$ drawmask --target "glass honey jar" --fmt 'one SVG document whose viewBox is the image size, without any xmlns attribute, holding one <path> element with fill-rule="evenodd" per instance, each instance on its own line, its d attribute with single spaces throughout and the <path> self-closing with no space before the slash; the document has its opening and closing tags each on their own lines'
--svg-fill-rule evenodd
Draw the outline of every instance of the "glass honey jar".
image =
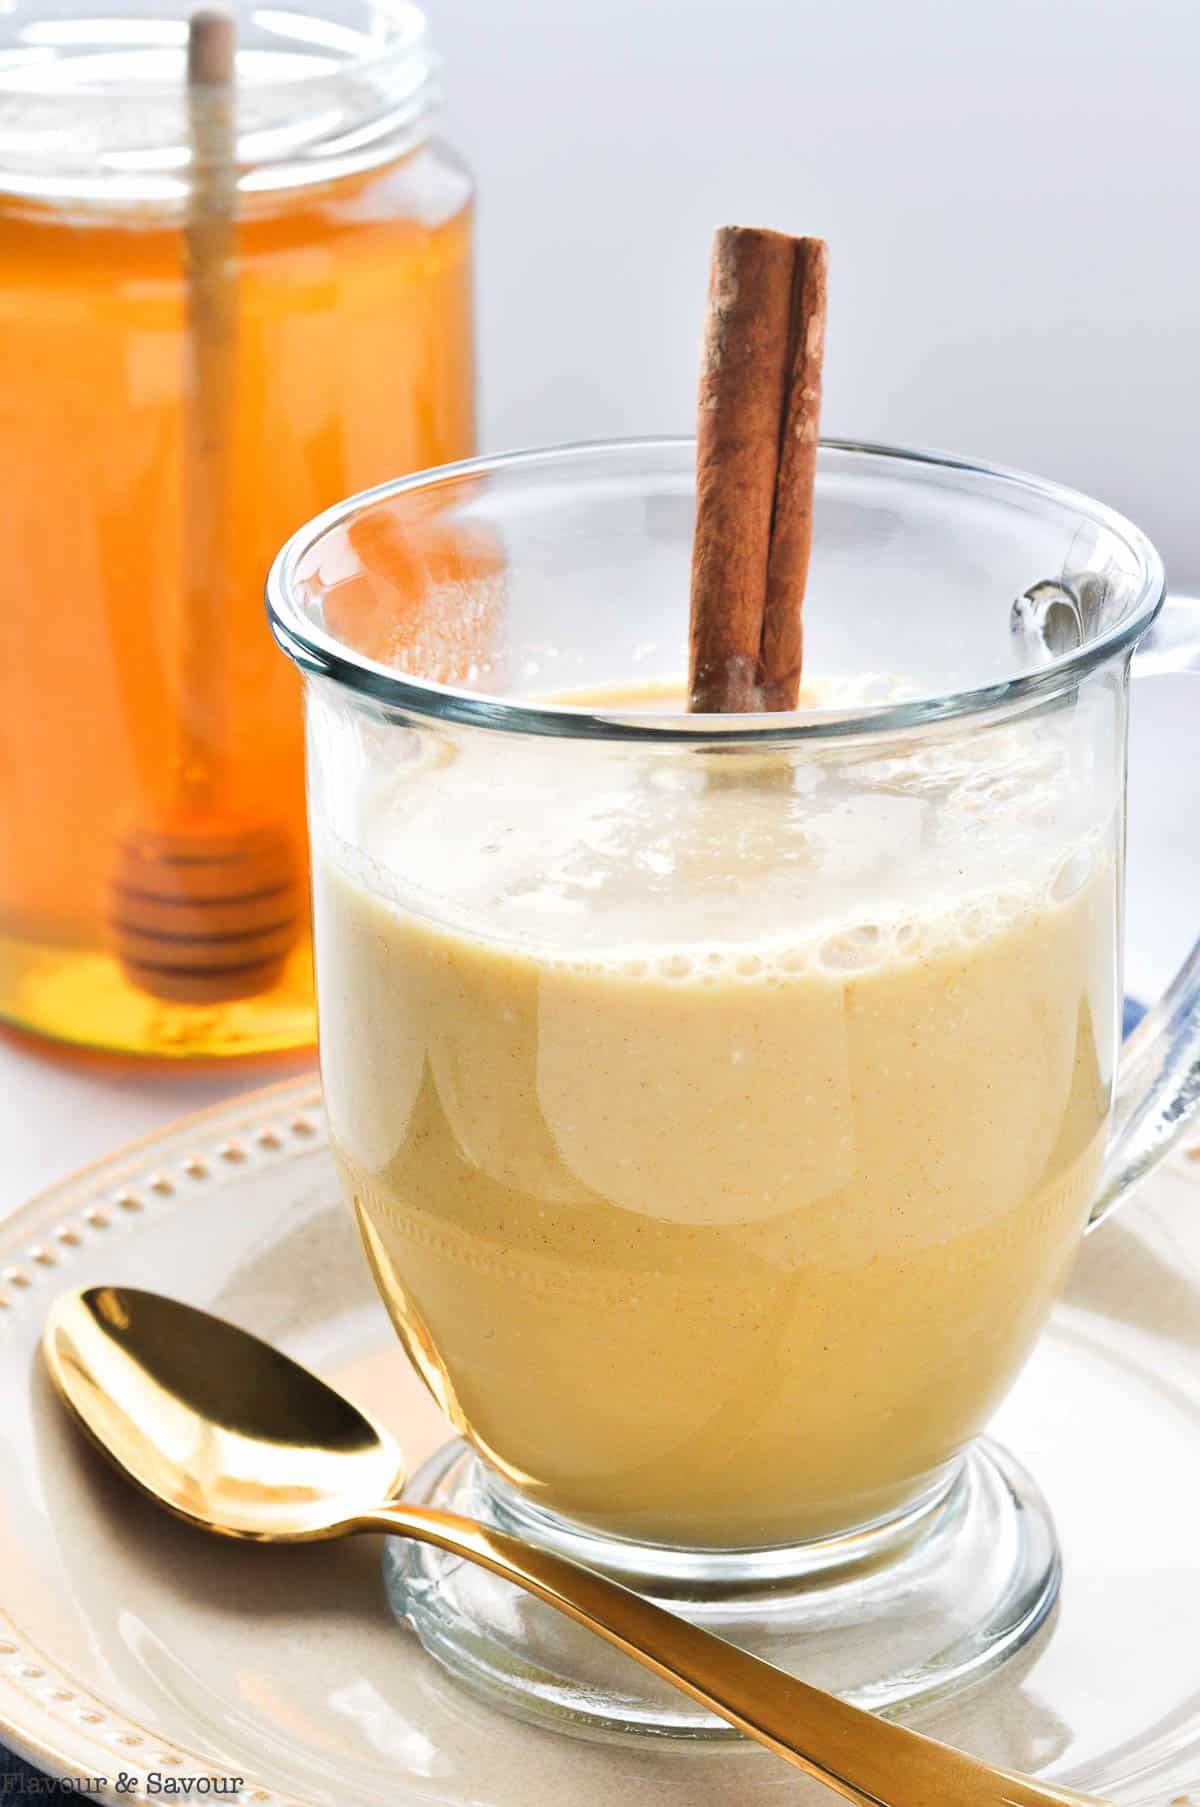
<svg viewBox="0 0 1200 1807">
<path fill-rule="evenodd" d="M 261 598 L 276 548 L 303 521 L 351 492 L 472 452 L 471 183 L 459 160 L 430 135 L 438 82 L 422 15 L 403 0 L 294 0 L 232 9 L 232 65 L 199 100 L 186 0 L 17 0 L 0 11 L 0 530 L 5 646 L 0 665 L 0 1018 L 63 1041 L 147 1056 L 214 1057 L 279 1052 L 314 1040 L 299 689 L 272 645 Z"/>
</svg>

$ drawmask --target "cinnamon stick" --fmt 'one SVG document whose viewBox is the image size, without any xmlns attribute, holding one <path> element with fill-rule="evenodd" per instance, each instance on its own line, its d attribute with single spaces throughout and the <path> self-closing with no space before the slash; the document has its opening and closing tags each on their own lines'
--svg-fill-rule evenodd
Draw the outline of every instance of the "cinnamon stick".
<svg viewBox="0 0 1200 1807">
<path fill-rule="evenodd" d="M 753 228 L 727 227 L 714 240 L 698 417 L 696 527 L 693 547 L 688 707 L 715 713 L 796 707 L 801 672 L 803 599 L 810 549 L 824 331 L 826 254 L 823 242 Z"/>
<path fill-rule="evenodd" d="M 758 676 L 764 710 L 793 710 L 798 704 L 803 652 L 802 610 L 811 550 L 814 486 L 818 445 L 824 341 L 827 252 L 821 239 L 803 238 L 796 240 L 789 385 L 783 421 L 765 595 Z"/>
</svg>

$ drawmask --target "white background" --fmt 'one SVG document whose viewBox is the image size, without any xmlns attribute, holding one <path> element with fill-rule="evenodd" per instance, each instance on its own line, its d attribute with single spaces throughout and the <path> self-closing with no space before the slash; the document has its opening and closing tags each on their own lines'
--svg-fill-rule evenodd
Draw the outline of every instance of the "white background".
<svg viewBox="0 0 1200 1807">
<path fill-rule="evenodd" d="M 578 437 L 690 430 L 709 241 L 715 224 L 734 221 L 826 236 L 832 258 L 824 431 L 925 445 L 1019 465 L 1082 487 L 1130 514 L 1157 540 L 1181 588 L 1200 580 L 1200 10 L 1191 0 L 520 0 L 426 0 L 434 38 L 445 60 L 446 133 L 469 159 L 479 182 L 479 269 L 484 441 L 489 450 Z"/>
<path fill-rule="evenodd" d="M 825 431 L 934 446 L 1030 468 L 1090 490 L 1133 516 L 1160 544 L 1179 589 L 1200 585 L 1200 8 L 1180 0 L 703 0 L 427 0 L 447 79 L 446 131 L 479 176 L 479 314 L 485 448 L 606 435 L 690 430 L 709 237 L 721 221 L 768 224 L 827 237 L 832 258 Z M 1200 793 L 1195 680 L 1164 680 L 1135 713 L 1130 876 L 1130 986 L 1146 994 L 1158 986 L 1200 920 Z M 1 1211 L 85 1158 L 190 1106 L 264 1074 L 169 1077 L 111 1071 L 0 1040 Z"/>
</svg>

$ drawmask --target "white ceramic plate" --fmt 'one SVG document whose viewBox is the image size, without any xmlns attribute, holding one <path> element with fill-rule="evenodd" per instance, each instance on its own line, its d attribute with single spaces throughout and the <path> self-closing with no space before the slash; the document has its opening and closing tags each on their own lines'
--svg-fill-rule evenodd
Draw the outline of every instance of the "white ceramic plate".
<svg viewBox="0 0 1200 1807">
<path fill-rule="evenodd" d="M 462 1693 L 387 1616 L 375 1540 L 280 1550 L 220 1543 L 165 1518 L 113 1476 L 64 1422 L 36 1356 L 45 1307 L 58 1289 L 106 1281 L 160 1288 L 240 1322 L 325 1374 L 395 1428 L 415 1464 L 445 1435 L 437 1412 L 409 1372 L 372 1292 L 348 1214 L 340 1204 L 311 1078 L 209 1111 L 88 1170 L 7 1220 L 0 1232 L 0 1739 L 57 1775 L 133 1777 L 128 1799 L 163 1800 L 148 1778 L 245 1778 L 241 1800 L 280 1807 L 576 1807 L 764 1807 L 832 1798 L 758 1750 L 588 1745 L 504 1719 Z M 1086 1244 L 1066 1301 L 995 1428 L 1047 1491 L 1064 1546 L 1065 1584 L 1057 1616 L 1026 1652 L 974 1690 L 920 1717 L 922 1726 L 996 1761 L 1108 1796 L 1123 1807 L 1200 1804 L 1200 1166 L 1184 1156 Z"/>
</svg>

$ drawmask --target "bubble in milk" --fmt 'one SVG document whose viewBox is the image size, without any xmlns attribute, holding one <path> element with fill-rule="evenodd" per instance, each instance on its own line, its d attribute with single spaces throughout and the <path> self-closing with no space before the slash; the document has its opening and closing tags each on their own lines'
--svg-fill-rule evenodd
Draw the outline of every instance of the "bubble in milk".
<svg viewBox="0 0 1200 1807">
<path fill-rule="evenodd" d="M 1024 794 L 1026 786 L 1018 775 L 1010 775 L 1006 777 L 988 779 L 984 781 L 972 780 L 970 786 L 983 801 L 989 805 L 1001 805 L 1015 800 Z"/>
<path fill-rule="evenodd" d="M 1057 903 L 1066 902 L 1084 887 L 1092 873 L 1095 863 L 1094 850 L 1084 847 L 1077 849 L 1060 864 L 1050 885 L 1050 897 Z"/>
<path fill-rule="evenodd" d="M 970 941 L 982 940 L 994 926 L 994 918 L 991 911 L 985 905 L 974 905 L 966 910 L 961 917 L 960 926 L 963 938 Z"/>
<path fill-rule="evenodd" d="M 658 963 L 658 969 L 664 976 L 674 979 L 682 979 L 687 977 L 692 969 L 692 962 L 686 954 L 680 953 L 675 953 L 662 958 Z"/>
<path fill-rule="evenodd" d="M 876 924 L 866 924 L 825 937 L 816 953 L 820 964 L 828 971 L 852 971 L 865 969 L 877 963 L 884 949 L 885 940 L 882 929 Z"/>
</svg>

